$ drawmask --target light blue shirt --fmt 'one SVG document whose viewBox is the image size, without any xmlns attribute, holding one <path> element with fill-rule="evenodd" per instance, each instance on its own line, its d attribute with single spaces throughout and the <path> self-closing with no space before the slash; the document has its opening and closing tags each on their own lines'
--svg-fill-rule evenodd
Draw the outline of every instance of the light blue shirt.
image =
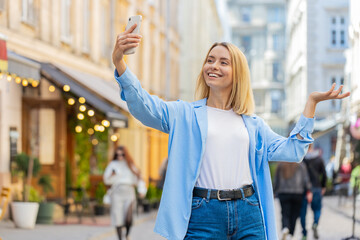
<svg viewBox="0 0 360 240">
<path fill-rule="evenodd" d="M 145 125 L 159 130 L 169 134 L 168 149 L 168 165 L 164 189 L 157 217 L 154 231 L 168 239 L 175 240 L 180 240 L 185 237 L 191 213 L 192 193 L 200 171 L 201 162 L 205 147 L 207 134 L 207 119 L 206 104 L 207 98 L 191 103 L 185 102 L 180 100 L 176 101 L 166 102 L 155 96 L 150 95 L 141 86 L 136 76 L 128 68 L 120 77 L 115 69 L 115 77 L 121 89 L 121 98 L 126 101 L 131 114 Z M 311 134 L 314 124 L 314 119 L 307 118 L 302 115 L 287 139 L 273 132 L 267 124 L 259 117 L 242 115 L 249 135 L 249 163 L 255 189 L 259 199 L 267 239 L 272 240 L 278 239 L 276 229 L 273 193 L 272 185 L 268 161 L 285 161 L 300 162 L 306 153 L 308 145 L 313 142 Z M 303 139 L 297 139 L 296 134 L 300 134 Z"/>
</svg>

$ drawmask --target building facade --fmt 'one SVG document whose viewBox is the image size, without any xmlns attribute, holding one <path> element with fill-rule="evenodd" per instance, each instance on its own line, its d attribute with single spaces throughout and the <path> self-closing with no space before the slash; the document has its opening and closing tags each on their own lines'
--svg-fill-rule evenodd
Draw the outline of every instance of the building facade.
<svg viewBox="0 0 360 240">
<path fill-rule="evenodd" d="M 180 50 L 181 54 L 180 59 L 181 64 L 180 75 L 180 99 L 187 101 L 193 101 L 195 92 L 196 81 L 198 76 L 201 71 L 204 60 L 209 49 L 214 42 L 218 42 L 223 40 L 224 33 L 215 0 L 200 0 L 196 1 L 188 0 L 182 0 L 179 5 L 179 33 L 181 37 Z"/>
<path fill-rule="evenodd" d="M 232 31 L 232 42 L 240 48 L 246 56 L 250 67 L 252 85 L 256 107 L 256 113 L 263 118 L 271 127 L 276 132 L 282 135 L 287 135 L 287 125 L 284 118 L 284 101 L 285 97 L 284 90 L 285 36 L 285 0 L 279 0 L 274 1 L 266 0 L 257 0 L 253 1 L 237 0 L 228 0 L 228 6 Z"/>
<path fill-rule="evenodd" d="M 90 179 L 101 179 L 101 173 L 107 162 L 111 160 L 114 149 L 119 145 L 127 146 L 136 163 L 140 168 L 146 180 L 158 177 L 158 168 L 167 154 L 167 135 L 145 127 L 130 115 L 125 102 L 120 100 L 118 87 L 113 77 L 114 70 L 111 55 L 116 35 L 124 30 L 129 16 L 141 14 L 143 18 L 141 28 L 142 42 L 135 55 L 126 56 L 126 63 L 138 77 L 146 90 L 163 98 L 175 99 L 179 97 L 178 77 L 179 67 L 180 38 L 175 24 L 167 25 L 168 18 L 177 19 L 177 10 L 178 1 L 154 0 L 103 0 L 99 1 L 55 0 L 50 1 L 40 0 L 0 0 L 0 34 L 6 42 L 8 69 L 0 74 L 0 185 L 15 185 L 11 177 L 11 167 L 14 156 L 21 151 L 39 158 L 42 165 L 42 173 L 50 173 L 53 177 L 53 184 L 55 191 L 49 197 L 60 198 L 65 197 L 66 169 L 71 169 L 71 184 L 81 185 L 88 181 L 79 177 L 79 173 L 90 173 Z M 166 81 L 166 70 L 168 75 L 176 76 Z"/>
<path fill-rule="evenodd" d="M 287 40 L 286 73 L 286 120 L 292 124 L 295 123 L 303 111 L 308 95 L 314 91 L 325 91 L 329 89 L 334 82 L 338 85 L 344 84 L 344 71 L 345 59 L 344 52 L 348 46 L 348 0 L 317 1 L 299 0 L 289 0 L 287 3 Z M 335 154 L 337 134 L 336 126 L 340 119 L 342 113 L 338 114 L 341 108 L 341 101 L 332 100 L 318 104 L 316 111 L 316 115 L 315 130 L 313 135 L 316 140 L 315 145 L 323 150 L 323 157 L 326 162 Z"/>
</svg>

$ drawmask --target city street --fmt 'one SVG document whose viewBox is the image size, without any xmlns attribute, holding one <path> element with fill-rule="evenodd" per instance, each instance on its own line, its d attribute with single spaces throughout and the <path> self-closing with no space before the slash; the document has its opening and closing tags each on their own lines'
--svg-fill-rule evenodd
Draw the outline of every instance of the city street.
<svg viewBox="0 0 360 240">
<path fill-rule="evenodd" d="M 16 229 L 11 221 L 4 221 L 0 222 L 0 237 L 4 240 L 16 240 L 20 239 L 33 240 L 46 239 L 57 240 L 66 240 L 70 239 L 83 240 L 118 240 L 115 231 L 110 225 L 110 220 L 108 216 L 105 217 L 98 217 L 96 224 L 92 223 L 91 219 L 84 219 L 83 224 L 65 224 L 43 225 L 36 225 L 36 229 L 30 230 Z M 324 205 L 319 227 L 320 239 L 329 240 L 339 240 L 351 236 L 352 226 L 352 199 L 347 199 L 346 201 L 342 201 L 340 207 L 338 204 L 338 197 L 331 196 L 324 199 Z M 153 228 L 155 223 L 156 211 L 146 214 L 139 214 L 135 220 L 135 225 L 132 230 L 131 235 L 132 240 L 158 240 L 165 239 L 154 233 Z M 277 215 L 278 230 L 280 233 L 280 228 L 281 220 L 279 204 L 277 199 L 275 203 Z M 360 236 L 360 215 L 358 210 L 356 229 L 356 236 Z M 296 229 L 295 240 L 301 239 L 301 227 L 299 221 Z M 311 229 L 311 220 L 312 214 L 310 210 L 307 217 L 308 228 Z M 310 230 L 308 240 L 312 240 L 312 231 Z M 357 205 L 360 210 L 360 201 Z"/>
</svg>

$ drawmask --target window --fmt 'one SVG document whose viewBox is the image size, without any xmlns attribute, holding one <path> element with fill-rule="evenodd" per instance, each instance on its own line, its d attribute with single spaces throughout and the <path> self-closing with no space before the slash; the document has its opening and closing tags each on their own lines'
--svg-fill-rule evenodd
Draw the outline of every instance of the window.
<svg viewBox="0 0 360 240">
<path fill-rule="evenodd" d="M 35 24 L 35 11 L 33 3 L 33 0 L 22 0 L 22 11 L 21 20 L 26 23 L 34 26 Z"/>
<path fill-rule="evenodd" d="M 336 89 L 341 85 L 345 84 L 344 83 L 344 77 L 342 76 L 338 77 L 336 76 L 332 76 L 331 79 L 331 84 L 337 83 L 336 84 Z M 331 105 L 332 109 L 337 111 L 340 110 L 341 105 L 341 101 L 333 100 L 331 100 Z"/>
<path fill-rule="evenodd" d="M 241 45 L 244 50 L 244 52 L 249 53 L 251 49 L 251 36 L 243 36 L 241 39 Z"/>
<path fill-rule="evenodd" d="M 109 9 L 109 5 L 107 4 L 103 4 L 101 8 L 101 31 L 100 35 L 101 45 L 101 53 L 102 57 L 107 58 L 108 58 L 110 53 L 109 34 L 110 27 L 109 26 L 109 14 L 110 16 Z"/>
<path fill-rule="evenodd" d="M 347 30 L 346 21 L 345 17 L 341 16 L 332 16 L 330 20 L 330 46 L 334 48 L 342 48 L 347 47 Z"/>
<path fill-rule="evenodd" d="M 273 90 L 275 91 L 271 91 L 271 113 L 280 113 L 281 107 L 281 92 L 277 90 Z"/>
<path fill-rule="evenodd" d="M 5 0 L 0 0 L 0 11 L 6 10 L 5 9 Z"/>
<path fill-rule="evenodd" d="M 71 22 L 71 0 L 62 0 L 61 3 L 61 40 L 66 43 L 70 43 L 71 41 L 71 30 L 70 26 Z"/>
<path fill-rule="evenodd" d="M 90 31 L 90 13 L 89 0 L 83 0 L 83 39 L 83 52 L 88 53 L 90 48 L 90 42 L 89 44 L 90 35 L 89 37 Z"/>
<path fill-rule="evenodd" d="M 275 82 L 281 81 L 280 65 L 280 63 L 278 62 L 274 62 L 272 65 L 272 75 L 273 81 L 277 81 Z"/>
<path fill-rule="evenodd" d="M 268 22 L 276 23 L 280 23 L 284 22 L 284 9 L 281 7 L 270 7 L 267 14 L 268 16 Z"/>
<path fill-rule="evenodd" d="M 251 7 L 242 7 L 241 10 L 242 21 L 245 22 L 249 23 L 250 21 L 251 23 Z"/>
<path fill-rule="evenodd" d="M 275 51 L 279 51 L 283 50 L 283 44 L 284 44 L 283 40 L 283 36 L 280 34 L 273 34 L 272 38 L 273 42 L 273 50 Z"/>
</svg>

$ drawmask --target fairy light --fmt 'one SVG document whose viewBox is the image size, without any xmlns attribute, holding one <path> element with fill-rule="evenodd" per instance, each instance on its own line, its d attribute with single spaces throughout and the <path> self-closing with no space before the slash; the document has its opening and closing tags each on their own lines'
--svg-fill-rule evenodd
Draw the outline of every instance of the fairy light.
<svg viewBox="0 0 360 240">
<path fill-rule="evenodd" d="M 65 92 L 69 92 L 70 90 L 70 86 L 69 85 L 65 85 L 64 84 L 63 89 Z"/>
<path fill-rule="evenodd" d="M 12 76 L 10 75 L 11 74 L 7 75 L 7 80 L 9 83 L 12 79 Z"/>
<path fill-rule="evenodd" d="M 69 106 L 70 105 L 74 105 L 75 104 L 75 100 L 73 98 L 69 98 L 68 101 Z"/>
<path fill-rule="evenodd" d="M 94 110 L 90 110 L 92 109 L 88 110 L 88 116 L 92 117 L 92 115 L 93 117 L 95 113 Z"/>
<path fill-rule="evenodd" d="M 20 77 L 16 77 L 15 80 L 16 83 L 19 84 L 22 82 Z"/>
<path fill-rule="evenodd" d="M 87 100 L 83 97 L 80 97 L 79 99 L 79 103 L 84 104 L 86 101 Z"/>
<path fill-rule="evenodd" d="M 93 145 L 97 145 L 98 144 L 98 140 L 96 139 L 92 139 L 92 143 Z"/>
<path fill-rule="evenodd" d="M 96 131 L 99 131 L 99 127 L 100 127 L 97 123 L 94 127 L 95 132 Z"/>
<path fill-rule="evenodd" d="M 115 142 L 119 139 L 118 138 L 115 134 L 111 136 L 111 141 Z"/>
<path fill-rule="evenodd" d="M 30 84 L 34 87 L 37 87 L 39 85 L 39 81 L 35 80 Z"/>
<path fill-rule="evenodd" d="M 78 126 L 75 127 L 75 131 L 78 133 L 82 132 L 82 127 L 78 125 Z"/>
<path fill-rule="evenodd" d="M 80 105 L 79 110 L 82 112 L 86 111 L 86 106 L 84 105 Z"/>
<path fill-rule="evenodd" d="M 89 128 L 87 132 L 88 132 L 89 135 L 93 135 L 94 133 L 94 129 L 90 128 Z"/>
<path fill-rule="evenodd" d="M 22 81 L 22 85 L 25 87 L 28 86 L 29 83 L 27 79 L 23 79 Z"/>
<path fill-rule="evenodd" d="M 51 92 L 55 92 L 55 88 L 52 84 L 50 87 L 49 85 L 49 91 Z"/>
<path fill-rule="evenodd" d="M 77 117 L 79 120 L 83 120 L 84 119 L 84 115 L 81 113 L 80 112 L 77 116 Z"/>
<path fill-rule="evenodd" d="M 110 126 L 110 122 L 108 120 L 104 120 L 103 119 L 102 124 L 104 127 L 109 127 Z"/>
</svg>

